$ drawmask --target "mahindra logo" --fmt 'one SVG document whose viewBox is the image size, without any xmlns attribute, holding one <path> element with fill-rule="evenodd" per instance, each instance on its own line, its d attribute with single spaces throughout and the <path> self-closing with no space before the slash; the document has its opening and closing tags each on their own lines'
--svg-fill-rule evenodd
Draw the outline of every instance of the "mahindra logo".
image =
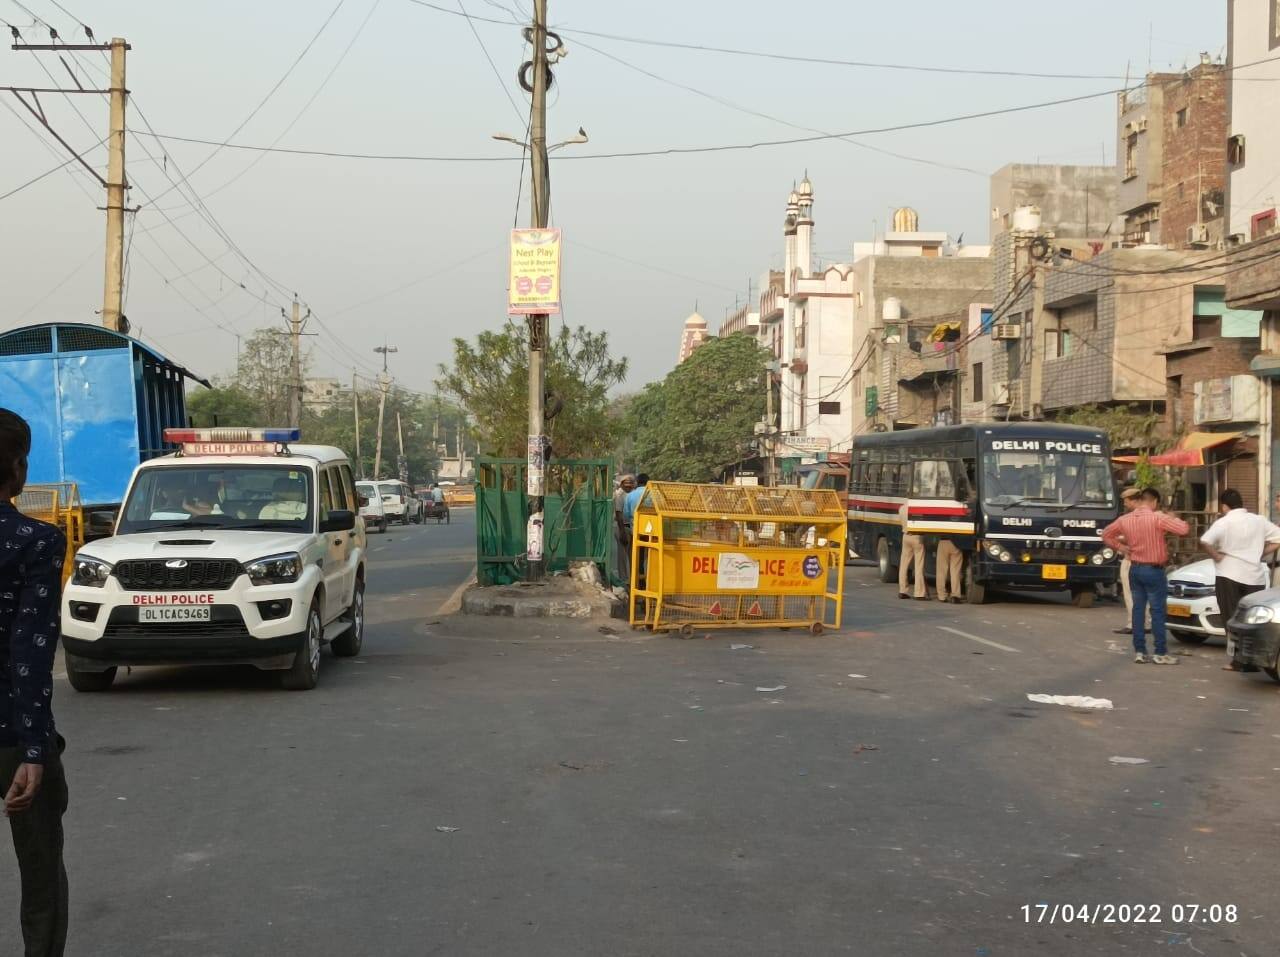
<svg viewBox="0 0 1280 957">
<path fill-rule="evenodd" d="M 1063 535 L 1061 527 L 1047 527 L 1045 530 L 1045 535 L 1050 538 L 1059 538 Z"/>
<path fill-rule="evenodd" d="M 188 561 L 181 559 L 175 559 L 173 560 L 166 561 L 165 566 L 167 568 L 176 570 L 188 568 Z"/>
</svg>

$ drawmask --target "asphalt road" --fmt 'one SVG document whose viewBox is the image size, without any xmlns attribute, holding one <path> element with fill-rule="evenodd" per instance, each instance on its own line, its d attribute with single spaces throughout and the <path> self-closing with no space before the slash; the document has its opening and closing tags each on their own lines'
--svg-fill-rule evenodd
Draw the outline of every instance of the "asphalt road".
<svg viewBox="0 0 1280 957">
<path fill-rule="evenodd" d="M 470 570 L 474 525 L 458 510 L 454 526 L 399 529 L 374 540 L 366 653 L 354 660 L 326 659 L 315 692 L 281 693 L 271 677 L 242 669 L 135 671 L 107 695 L 77 695 L 60 681 L 55 705 L 68 748 L 73 807 L 67 817 L 74 955 L 547 955 L 881 955 L 1274 954 L 1280 933 L 1273 892 L 1280 874 L 1280 685 L 1220 671 L 1220 647 L 1198 649 L 1177 668 L 1132 665 L 1115 605 L 1086 610 L 1033 598 L 976 608 L 900 601 L 865 568 L 850 569 L 845 631 L 819 638 L 771 631 L 681 639 L 634 634 L 625 627 L 442 617 Z M 1063 923 L 1056 905 L 1160 905 L 1159 922 L 1103 923 Z M 1114 711 L 1092 711 L 1028 702 L 1029 691 L 1111 698 Z M 0 942 L 16 934 L 14 881 L 0 880 Z M 1183 923 L 1194 905 L 1235 905 L 1236 921 Z M 1111 756 L 1145 758 L 1147 765 L 1112 765 Z"/>
</svg>

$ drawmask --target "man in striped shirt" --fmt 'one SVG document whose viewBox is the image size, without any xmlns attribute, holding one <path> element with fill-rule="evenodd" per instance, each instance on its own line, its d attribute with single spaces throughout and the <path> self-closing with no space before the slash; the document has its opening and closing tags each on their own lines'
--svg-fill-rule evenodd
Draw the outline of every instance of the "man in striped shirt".
<svg viewBox="0 0 1280 957">
<path fill-rule="evenodd" d="M 1140 503 L 1134 510 L 1123 515 L 1101 532 L 1102 540 L 1130 561 L 1129 581 L 1133 600 L 1132 622 L 1135 663 L 1151 662 L 1166 665 L 1178 665 L 1178 658 L 1167 654 L 1166 617 L 1167 583 L 1165 567 L 1168 563 L 1168 551 L 1165 536 L 1169 534 L 1180 536 L 1188 534 L 1190 526 L 1184 521 L 1160 510 L 1161 494 L 1153 487 L 1142 490 Z M 1149 605 L 1155 654 L 1149 659 L 1146 654 L 1145 621 Z"/>
</svg>

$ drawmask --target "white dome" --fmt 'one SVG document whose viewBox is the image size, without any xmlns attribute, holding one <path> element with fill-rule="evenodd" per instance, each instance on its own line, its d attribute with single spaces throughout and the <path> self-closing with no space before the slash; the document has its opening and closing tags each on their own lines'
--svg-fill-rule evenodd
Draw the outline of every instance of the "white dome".
<svg viewBox="0 0 1280 957">
<path fill-rule="evenodd" d="M 813 186 L 806 173 L 804 178 L 799 185 L 799 192 L 802 197 L 813 197 Z"/>
<path fill-rule="evenodd" d="M 685 328 L 707 328 L 707 322 L 699 313 L 695 311 L 684 322 Z"/>
</svg>

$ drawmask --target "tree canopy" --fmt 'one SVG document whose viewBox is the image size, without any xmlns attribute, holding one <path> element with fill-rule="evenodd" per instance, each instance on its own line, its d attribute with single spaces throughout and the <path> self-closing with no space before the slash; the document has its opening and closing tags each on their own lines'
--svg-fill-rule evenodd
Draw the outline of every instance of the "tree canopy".
<svg viewBox="0 0 1280 957">
<path fill-rule="evenodd" d="M 626 453 L 627 463 L 655 478 L 696 482 L 715 480 L 723 469 L 754 455 L 751 446 L 756 425 L 765 414 L 764 369 L 771 355 L 744 333 L 707 341 L 660 382 L 650 384 L 631 400 L 626 416 L 626 430 L 632 441 Z"/>
<path fill-rule="evenodd" d="M 453 363 L 441 365 L 437 387 L 472 413 L 483 453 L 511 457 L 525 457 L 528 446 L 528 360 L 526 331 L 512 321 L 499 332 L 480 332 L 474 343 L 455 338 Z M 609 415 L 609 389 L 626 379 L 627 360 L 610 356 L 607 333 L 561 325 L 548 341 L 546 355 L 546 385 L 549 412 L 558 407 L 559 411 L 547 421 L 546 432 L 557 458 L 595 458 L 612 450 L 617 420 Z"/>
</svg>

